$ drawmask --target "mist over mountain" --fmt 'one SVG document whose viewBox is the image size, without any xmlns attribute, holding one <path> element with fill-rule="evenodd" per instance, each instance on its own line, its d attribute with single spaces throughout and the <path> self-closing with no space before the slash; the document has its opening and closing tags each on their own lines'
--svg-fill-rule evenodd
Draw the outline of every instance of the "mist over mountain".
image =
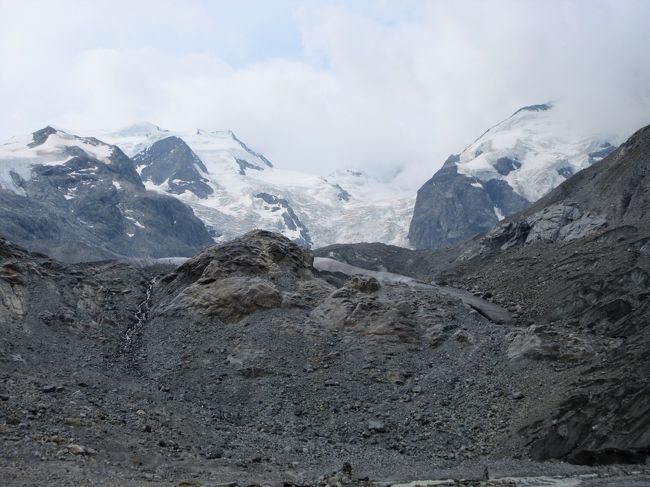
<svg viewBox="0 0 650 487">
<path fill-rule="evenodd" d="M 650 7 L 643 1 L 591 0 L 552 4 L 511 0 L 480 2 L 380 2 L 361 0 L 352 5 L 337 0 L 302 3 L 286 0 L 269 8 L 262 0 L 249 0 L 245 3 L 190 1 L 190 5 L 144 0 L 135 5 L 123 0 L 95 9 L 71 0 L 59 4 L 48 2 L 37 9 L 31 1 L 11 3 L 0 20 L 0 62 L 11 67 L 0 80 L 5 115 L 0 122 L 0 140 L 50 124 L 72 133 L 85 134 L 93 130 L 121 127 L 145 119 L 171 130 L 183 131 L 201 127 L 209 131 L 228 129 L 285 169 L 327 176 L 331 171 L 355 168 L 381 179 L 400 171 L 400 184 L 414 191 L 438 169 L 450 153 L 454 154 L 490 126 L 524 105 L 554 101 L 562 112 L 568 129 L 578 134 L 613 133 L 623 140 L 647 122 L 650 108 L 647 28 Z M 42 89 L 42 74 L 47 73 L 47 89 Z"/>
</svg>

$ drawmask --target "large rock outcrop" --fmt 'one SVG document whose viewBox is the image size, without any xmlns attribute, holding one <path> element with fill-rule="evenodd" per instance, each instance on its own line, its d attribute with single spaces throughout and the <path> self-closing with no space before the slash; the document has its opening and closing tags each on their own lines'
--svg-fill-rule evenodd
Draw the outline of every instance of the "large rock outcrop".
<svg viewBox="0 0 650 487">
<path fill-rule="evenodd" d="M 505 182 L 498 180 L 490 180 L 483 183 L 477 178 L 459 174 L 456 163 L 459 159 L 453 155 L 436 174 L 419 189 L 409 231 L 409 240 L 417 249 L 434 249 L 448 246 L 473 235 L 485 232 L 495 225 L 503 215 L 509 215 L 521 210 L 531 204 L 526 200 L 517 194 Z"/>
</svg>

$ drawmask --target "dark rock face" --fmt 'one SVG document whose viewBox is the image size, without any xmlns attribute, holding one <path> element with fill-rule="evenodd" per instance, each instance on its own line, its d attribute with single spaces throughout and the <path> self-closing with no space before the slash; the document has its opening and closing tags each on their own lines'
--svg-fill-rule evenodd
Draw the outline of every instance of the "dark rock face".
<svg viewBox="0 0 650 487">
<path fill-rule="evenodd" d="M 199 171 L 207 172 L 205 165 L 183 140 L 175 136 L 171 136 L 155 142 L 152 146 L 132 158 L 137 167 L 142 167 L 141 174 L 142 179 L 146 181 L 150 180 L 158 186 L 167 181 L 168 192 L 175 194 L 180 194 L 186 191 L 190 191 L 200 198 L 205 198 L 213 193 L 213 189 Z"/>
<path fill-rule="evenodd" d="M 263 155 L 251 149 L 238 138 L 235 134 L 231 132 L 232 138 L 241 145 L 242 148 L 250 154 L 260 159 L 265 165 L 269 167 L 273 167 L 273 164 Z"/>
<path fill-rule="evenodd" d="M 493 204 L 493 212 L 495 207 L 498 208 L 502 215 L 501 218 L 515 213 L 531 205 L 528 201 L 513 191 L 506 181 L 493 179 L 483 183 L 483 185 L 491 203 Z"/>
<path fill-rule="evenodd" d="M 507 157 L 503 157 L 498 159 L 495 165 L 495 169 L 502 175 L 504 176 L 508 175 L 512 171 L 521 167 L 521 163 L 514 159 Z"/>
<path fill-rule="evenodd" d="M 515 115 L 520 112 L 525 111 L 546 111 L 551 109 L 553 104 L 547 103 L 544 104 L 537 104 L 524 107 L 516 111 L 513 115 Z"/>
<path fill-rule="evenodd" d="M 337 195 L 337 198 L 341 201 L 349 201 L 351 196 L 350 193 L 340 186 L 341 185 L 336 184 L 335 186 L 339 191 Z"/>
<path fill-rule="evenodd" d="M 71 158 L 61 165 L 33 165 L 30 179 L 18 181 L 25 195 L 19 195 L 7 190 L 0 190 L 0 233 L 33 250 L 42 252 L 64 261 L 73 262 L 129 256 L 138 257 L 158 257 L 191 255 L 201 248 L 213 242 L 203 224 L 186 205 L 174 198 L 146 191 L 132 161 L 118 147 L 113 147 L 108 163 L 95 159 L 76 147 L 72 146 L 66 149 Z M 34 134 L 34 142 L 40 141 L 55 132 L 46 128 Z M 83 139 L 86 144 L 98 145 L 103 143 L 94 139 Z"/>
<path fill-rule="evenodd" d="M 494 180 L 483 184 L 476 179 L 458 173 L 456 163 L 457 157 L 450 157 L 442 168 L 418 190 L 413 216 L 409 231 L 409 241 L 418 249 L 433 249 L 445 247 L 476 234 L 485 232 L 499 222 L 495 208 L 505 216 L 527 207 L 530 203 L 514 192 L 506 182 Z"/>
<path fill-rule="evenodd" d="M 289 230 L 299 232 L 299 237 L 293 240 L 306 247 L 311 247 L 312 241 L 307 228 L 301 221 L 287 200 L 267 193 L 259 193 L 254 196 L 262 200 L 269 205 L 273 206 L 273 211 L 281 211 L 281 213 L 285 227 Z"/>
<path fill-rule="evenodd" d="M 558 168 L 558 173 L 567 179 L 571 177 L 574 173 L 572 169 L 569 167 L 563 167 L 559 169 Z"/>
<path fill-rule="evenodd" d="M 38 130 L 33 133 L 33 141 L 27 146 L 31 148 L 36 147 L 43 144 L 47 139 L 50 134 L 56 133 L 56 129 L 50 126 L 46 126 L 45 128 Z"/>
<path fill-rule="evenodd" d="M 247 175 L 246 170 L 249 169 L 257 171 L 260 171 L 264 169 L 260 167 L 245 160 L 237 158 L 236 161 L 240 169 L 239 170 L 239 174 L 243 175 Z"/>
</svg>

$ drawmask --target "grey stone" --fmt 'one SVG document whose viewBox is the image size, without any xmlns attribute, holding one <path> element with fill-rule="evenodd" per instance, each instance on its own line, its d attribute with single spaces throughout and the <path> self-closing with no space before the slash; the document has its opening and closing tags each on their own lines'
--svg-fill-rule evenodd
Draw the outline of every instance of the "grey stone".
<svg viewBox="0 0 650 487">
<path fill-rule="evenodd" d="M 378 433 L 382 433 L 386 431 L 386 426 L 384 422 L 377 420 L 368 420 L 367 425 L 368 430 Z"/>
</svg>

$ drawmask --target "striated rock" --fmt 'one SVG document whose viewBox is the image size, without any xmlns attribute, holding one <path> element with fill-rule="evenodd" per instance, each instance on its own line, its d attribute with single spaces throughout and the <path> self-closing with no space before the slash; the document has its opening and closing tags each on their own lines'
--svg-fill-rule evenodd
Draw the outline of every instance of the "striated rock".
<svg viewBox="0 0 650 487">
<path fill-rule="evenodd" d="M 308 280 L 302 280 L 297 283 L 295 292 L 289 292 L 284 295 L 283 306 L 288 308 L 295 307 L 311 309 L 316 307 L 328 296 L 332 293 L 335 288 L 333 285 L 322 279 L 312 279 Z"/>
<path fill-rule="evenodd" d="M 510 220 L 498 225 L 488 233 L 483 241 L 484 246 L 497 245 L 503 250 L 518 245 L 540 243 L 551 243 L 575 240 L 588 236 L 602 228 L 608 223 L 604 215 L 593 215 L 588 212 L 584 212 L 575 206 L 553 205 L 520 220 Z"/>
<path fill-rule="evenodd" d="M 526 330 L 512 332 L 507 335 L 508 345 L 507 353 L 509 360 L 516 360 L 525 358 L 532 359 L 541 359 L 573 362 L 582 361 L 594 355 L 594 350 L 588 340 L 580 337 L 576 334 L 558 330 L 547 326 L 531 325 Z"/>
<path fill-rule="evenodd" d="M 385 287 L 383 292 L 374 291 L 370 294 L 357 291 L 359 284 L 364 288 L 376 289 L 376 280 L 354 276 L 346 285 L 332 293 L 311 312 L 310 317 L 325 326 L 371 336 L 395 337 L 404 342 L 421 342 L 433 345 L 441 343 L 446 337 L 446 327 L 438 322 L 430 313 L 420 310 L 421 302 L 417 293 L 412 294 L 407 302 L 392 295 L 391 289 Z"/>
<path fill-rule="evenodd" d="M 188 312 L 192 309 L 209 316 L 214 316 L 230 324 L 258 311 L 287 306 L 295 305 L 305 306 L 311 300 L 305 299 L 295 293 L 300 277 L 310 279 L 314 271 L 311 265 L 313 261 L 312 254 L 283 236 L 265 231 L 254 231 L 223 245 L 210 247 L 178 268 L 175 272 L 164 277 L 159 292 L 167 296 L 157 309 L 155 313 L 168 314 Z M 303 291 L 310 286 L 315 289 L 328 284 L 317 285 L 301 283 Z"/>
<path fill-rule="evenodd" d="M 227 323 L 235 322 L 257 311 L 280 307 L 283 299 L 282 294 L 271 284 L 261 278 L 235 277 L 230 277 L 213 281 L 196 283 L 186 288 L 168 305 L 161 310 L 166 313 L 191 308 L 204 312 L 208 315 L 217 317 Z"/>
<path fill-rule="evenodd" d="M 369 294 L 377 292 L 381 287 L 380 283 L 377 279 L 373 277 L 361 276 L 357 275 L 352 277 L 346 284 L 345 287 L 364 293 Z"/>
</svg>

